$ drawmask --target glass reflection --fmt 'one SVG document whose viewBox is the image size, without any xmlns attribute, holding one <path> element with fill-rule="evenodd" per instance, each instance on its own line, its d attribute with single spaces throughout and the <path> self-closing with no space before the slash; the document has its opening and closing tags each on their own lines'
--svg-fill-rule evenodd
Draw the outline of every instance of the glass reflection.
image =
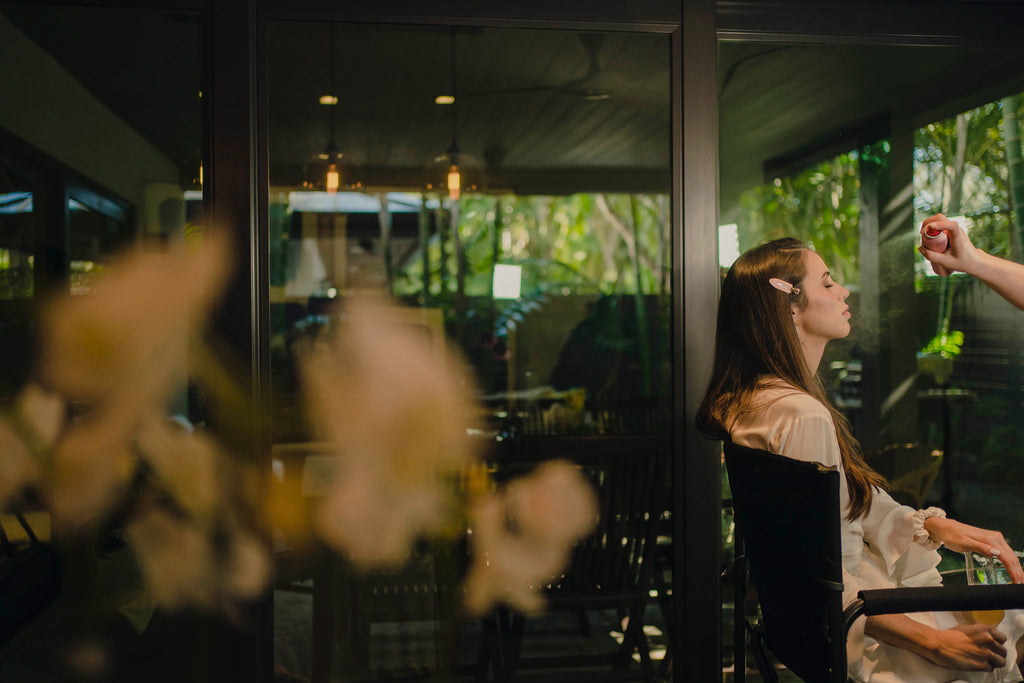
<svg viewBox="0 0 1024 683">
<path fill-rule="evenodd" d="M 669 665 L 665 627 L 671 584 L 669 467 L 671 368 L 668 41 L 664 36 L 610 33 L 273 22 L 268 27 L 270 150 L 270 284 L 275 488 L 281 516 L 274 521 L 280 578 L 275 587 L 275 661 L 283 671 L 315 679 L 376 680 L 416 675 L 495 679 L 541 665 L 566 673 L 584 666 L 652 673 Z M 398 569 L 362 571 L 355 556 L 309 526 L 328 504 L 309 486 L 329 480 L 324 495 L 356 477 L 361 454 L 326 440 L 310 416 L 295 362 L 310 339 L 330 338 L 350 321 L 352 308 L 369 293 L 386 295 L 404 310 L 402 317 L 430 346 L 455 353 L 472 378 L 474 412 L 470 435 L 481 456 L 447 483 L 454 500 L 451 532 L 432 534 L 422 523 L 411 558 Z M 538 523 L 489 523 L 488 505 L 514 506 L 515 493 L 562 482 L 567 513 L 587 509 L 560 475 L 539 465 L 567 459 L 601 499 L 601 529 L 586 535 L 562 569 L 551 571 L 536 553 L 501 551 L 523 542 L 530 527 L 561 534 L 569 513 Z M 583 661 L 550 659 L 552 642 L 576 644 Z M 407 379 L 420 373 L 405 354 L 390 361 Z M 497 607 L 478 592 L 485 585 L 505 590 Z M 522 617 L 539 599 L 549 610 L 542 616 Z M 561 609 L 570 603 L 584 606 L 575 616 Z M 515 588 L 536 570 L 529 590 Z M 519 556 L 516 572 L 501 562 Z"/>
<path fill-rule="evenodd" d="M 3 236 L 3 244 L 0 248 L 0 300 L 31 299 L 34 294 L 34 264 L 35 258 L 31 237 L 35 231 L 33 226 L 36 222 L 35 206 L 36 196 L 28 179 L 18 172 L 18 167 L 12 159 L 2 159 L 0 169 L 3 181 L 0 187 L 0 216 L 3 226 L 0 232 Z"/>
<path fill-rule="evenodd" d="M 772 238 L 790 234 L 814 246 L 839 282 L 851 290 L 853 332 L 848 339 L 829 345 L 819 373 L 835 404 L 849 417 L 870 464 L 888 478 L 894 498 L 915 508 L 938 505 L 963 522 L 1002 531 L 1017 550 L 1024 544 L 1024 523 L 1010 505 L 1021 485 L 1021 451 L 1014 420 L 1020 373 L 1018 328 L 1024 321 L 1018 312 L 970 276 L 937 277 L 917 250 L 921 220 L 937 212 L 959 217 L 981 249 L 1020 260 L 1017 203 L 1012 191 L 1021 141 L 1011 132 L 1021 112 L 1018 51 L 910 47 L 721 43 L 722 194 L 720 238 L 723 273 L 738 253 Z M 962 573 L 963 557 L 945 552 L 940 571 Z M 728 559 L 732 544 L 731 510 L 723 510 L 723 539 Z M 732 604 L 725 604 L 725 643 L 732 641 Z M 944 103 L 924 102 L 917 94 L 941 88 Z M 829 104 L 820 99 L 821 88 L 830 88 Z M 727 644 L 725 667 L 732 667 L 732 652 Z M 961 75 L 950 82 L 950 68 Z"/>
<path fill-rule="evenodd" d="M 245 583 L 246 600 L 262 589 L 252 570 L 266 574 L 266 563 L 252 534 L 245 538 L 249 572 L 228 571 L 211 545 L 233 554 L 240 524 L 229 503 L 234 470 L 205 439 L 202 410 L 189 388 L 189 340 L 221 288 L 229 260 L 224 253 L 201 260 L 186 245 L 185 233 L 201 231 L 201 219 L 188 195 L 200 143 L 199 79 L 200 29 L 198 13 L 1 2 L 0 11 L 0 251 L 0 522 L 5 533 L 0 535 L 0 680 L 124 681 L 135 680 L 204 680 L 211 660 L 186 634 L 200 630 L 181 613 L 186 605 L 206 613 L 225 596 L 216 586 L 223 576 Z M 218 491 L 209 497 L 213 468 L 221 467 Z M 204 525 L 214 507 L 220 522 Z"/>
</svg>

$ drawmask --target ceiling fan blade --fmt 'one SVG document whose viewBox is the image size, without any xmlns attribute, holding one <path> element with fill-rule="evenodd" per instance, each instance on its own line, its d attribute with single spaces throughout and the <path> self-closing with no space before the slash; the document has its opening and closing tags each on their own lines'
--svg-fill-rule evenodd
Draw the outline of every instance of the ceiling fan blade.
<svg viewBox="0 0 1024 683">
<path fill-rule="evenodd" d="M 605 40 L 605 35 L 596 33 L 581 33 L 577 36 L 588 56 L 588 63 L 586 72 L 580 76 L 561 83 L 543 86 L 527 86 L 515 88 L 503 88 L 465 93 L 460 96 L 469 97 L 533 93 L 538 92 L 548 92 L 568 95 L 595 101 L 609 99 L 613 94 L 607 89 L 585 87 L 587 83 L 601 74 L 603 70 L 601 66 L 598 53 Z"/>
</svg>

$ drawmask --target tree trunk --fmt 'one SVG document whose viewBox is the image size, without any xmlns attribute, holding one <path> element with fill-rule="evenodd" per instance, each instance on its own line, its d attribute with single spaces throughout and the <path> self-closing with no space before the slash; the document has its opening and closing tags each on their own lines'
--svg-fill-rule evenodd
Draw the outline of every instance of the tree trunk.
<svg viewBox="0 0 1024 683">
<path fill-rule="evenodd" d="M 950 189 L 949 202 L 947 208 L 947 215 L 958 215 L 961 209 L 963 182 L 965 172 L 968 129 L 966 115 L 958 114 L 956 121 L 956 150 L 952 177 L 950 181 Z"/>
<path fill-rule="evenodd" d="M 463 336 L 466 310 L 465 287 L 466 270 L 465 257 L 459 226 L 459 200 L 451 200 L 449 207 L 450 226 L 456 263 L 456 289 L 454 302 L 455 322 L 455 339 L 460 346 L 464 341 Z"/>
<path fill-rule="evenodd" d="M 630 210 L 630 221 L 632 229 L 632 236 L 630 252 L 630 259 L 634 274 L 636 290 L 634 294 L 637 331 L 637 349 L 641 367 L 641 378 L 643 394 L 646 398 L 652 396 L 652 387 L 649 324 L 643 287 L 641 262 L 639 256 L 638 214 L 635 196 L 631 194 L 629 198 Z"/>
<path fill-rule="evenodd" d="M 492 264 L 490 282 L 488 287 L 491 300 L 491 321 L 493 326 L 494 320 L 494 295 L 493 286 L 495 269 L 498 264 L 501 257 L 501 234 L 503 226 L 503 209 L 501 198 L 497 197 L 495 202 L 492 241 L 491 248 Z"/>
<path fill-rule="evenodd" d="M 438 235 L 439 249 L 440 253 L 439 260 L 439 274 L 440 294 L 443 301 L 446 297 L 449 289 L 448 284 L 448 251 L 449 215 L 444 207 L 443 202 L 439 200 L 437 208 L 435 210 L 435 223 Z"/>
<path fill-rule="evenodd" d="M 1022 251 L 1024 223 L 1024 159 L 1022 153 L 1017 114 L 1019 109 L 1019 96 L 1015 95 L 1002 99 L 1003 125 L 1003 135 L 1006 147 L 1005 153 L 1008 167 L 1011 213 L 1010 225 L 1014 256 L 1019 261 L 1024 260 Z"/>
<path fill-rule="evenodd" d="M 394 275 L 393 270 L 392 247 L 392 225 L 390 212 L 388 204 L 388 198 L 386 193 L 377 193 L 379 204 L 378 213 L 380 236 L 385 273 L 385 290 L 388 296 L 392 296 L 394 291 L 393 281 Z"/>
<path fill-rule="evenodd" d="M 430 290 L 431 274 L 429 252 L 430 225 L 431 217 L 427 204 L 427 198 L 425 194 L 421 196 L 421 202 L 418 219 L 418 236 L 422 269 L 422 290 L 421 305 L 429 308 L 431 301 L 431 294 Z"/>
<path fill-rule="evenodd" d="M 967 136 L 968 129 L 966 116 L 958 113 L 956 121 L 956 149 L 950 184 L 949 200 L 946 209 L 946 216 L 955 216 L 960 215 L 966 162 Z M 938 312 L 937 334 L 944 336 L 948 334 L 951 321 L 954 291 L 949 278 L 942 279 Z"/>
</svg>

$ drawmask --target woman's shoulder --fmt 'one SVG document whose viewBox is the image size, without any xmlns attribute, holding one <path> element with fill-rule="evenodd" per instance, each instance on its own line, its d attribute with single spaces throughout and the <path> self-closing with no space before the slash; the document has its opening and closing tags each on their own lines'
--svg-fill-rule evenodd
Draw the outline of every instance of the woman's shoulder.
<svg viewBox="0 0 1024 683">
<path fill-rule="evenodd" d="M 752 397 L 747 409 L 737 417 L 730 430 L 731 438 L 737 443 L 774 452 L 801 460 L 814 460 L 834 464 L 834 458 L 827 458 L 827 446 L 835 442 L 834 424 L 827 408 L 813 396 L 794 386 L 776 378 L 771 378 L 760 382 Z"/>
<path fill-rule="evenodd" d="M 806 416 L 817 415 L 830 416 L 828 409 L 816 398 L 808 393 L 778 378 L 765 378 L 759 385 L 755 392 L 753 401 L 755 409 L 768 410 L 779 415 Z"/>
</svg>

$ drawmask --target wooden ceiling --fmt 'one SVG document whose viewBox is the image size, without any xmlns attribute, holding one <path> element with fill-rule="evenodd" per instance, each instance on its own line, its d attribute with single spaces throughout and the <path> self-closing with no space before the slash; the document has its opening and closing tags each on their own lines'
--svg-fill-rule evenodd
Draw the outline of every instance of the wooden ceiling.
<svg viewBox="0 0 1024 683">
<path fill-rule="evenodd" d="M 1024 50 L 987 50 L 952 47 L 827 44 L 793 44 L 741 42 L 721 42 L 719 70 L 721 223 L 734 221 L 739 194 L 747 188 L 826 157 L 851 150 L 887 135 L 890 128 L 910 130 L 1011 94 L 1024 91 Z"/>
<path fill-rule="evenodd" d="M 452 91 L 452 30 L 444 27 L 335 23 L 334 54 L 330 55 L 330 23 L 271 22 L 267 31 L 268 128 L 271 183 L 298 186 L 306 168 L 329 142 L 332 113 L 336 146 L 359 165 L 370 185 L 419 188 L 430 163 L 452 143 L 452 111 L 459 148 L 487 168 L 490 188 L 527 194 L 584 191 L 670 191 L 670 43 L 666 34 L 486 28 L 454 30 L 456 105 L 435 105 L 434 96 Z M 923 122 L 1024 88 L 1020 51 L 871 45 L 722 42 L 720 46 L 720 190 L 724 223 L 734 211 L 740 191 L 769 177 L 766 166 L 858 146 L 862 130 L 877 130 L 878 121 Z M 88 8 L 54 8 L 4 3 L 0 11 L 171 160 L 184 167 L 198 158 L 201 135 L 200 100 L 201 48 L 199 16 L 178 12 Z M 324 107 L 317 99 L 331 88 L 330 63 L 333 58 L 337 107 Z"/>
<path fill-rule="evenodd" d="M 361 166 L 370 184 L 416 184 L 433 159 L 446 151 L 455 136 L 459 149 L 486 167 L 494 188 L 513 188 L 522 193 L 652 186 L 668 191 L 670 117 L 669 112 L 669 37 L 662 35 L 511 29 L 460 29 L 352 24 L 335 24 L 336 112 L 317 103 L 318 96 L 330 90 L 330 24 L 278 22 L 268 26 L 269 109 L 272 180 L 297 177 L 303 163 L 323 149 L 329 139 L 329 114 L 335 114 L 335 143 Z M 453 94 L 452 65 L 455 70 L 455 105 L 438 105 L 433 101 L 438 94 Z"/>
</svg>

